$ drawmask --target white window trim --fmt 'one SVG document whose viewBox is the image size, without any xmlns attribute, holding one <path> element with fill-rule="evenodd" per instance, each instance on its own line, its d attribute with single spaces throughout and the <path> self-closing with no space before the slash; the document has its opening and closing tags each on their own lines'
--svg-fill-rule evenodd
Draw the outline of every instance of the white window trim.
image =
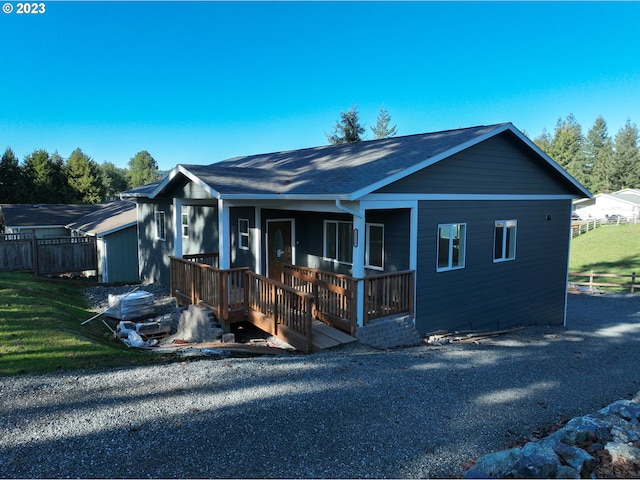
<svg viewBox="0 0 640 480">
<path fill-rule="evenodd" d="M 243 218 L 238 218 L 238 246 L 240 250 L 246 250 L 246 251 L 250 250 L 250 224 L 249 219 Z M 246 231 L 243 230 L 242 225 L 244 222 L 246 225 Z M 243 242 L 243 237 L 247 241 Z M 243 243 L 246 243 L 246 246 L 243 245 Z"/>
<path fill-rule="evenodd" d="M 512 219 L 510 220 L 496 220 L 494 223 L 494 232 L 493 263 L 499 263 L 508 261 L 512 261 L 516 259 L 517 235 L 517 220 Z M 507 253 L 506 251 L 508 228 L 510 223 L 513 223 L 515 228 L 515 232 L 513 240 L 513 257 L 507 257 Z M 496 233 L 497 227 L 500 223 L 504 224 L 502 235 L 502 240 L 501 244 L 502 248 L 502 254 L 500 258 L 495 258 L 495 253 Z"/>
<path fill-rule="evenodd" d="M 183 212 L 181 215 L 181 229 L 182 237 L 184 238 L 188 238 L 189 236 L 189 217 L 188 213 Z M 186 223 L 185 221 L 186 218 Z"/>
<path fill-rule="evenodd" d="M 326 239 L 327 233 L 326 229 L 328 224 L 331 223 L 336 224 L 336 246 L 337 250 L 336 254 L 340 249 L 338 245 L 339 235 L 339 228 L 337 228 L 337 224 L 350 224 L 353 232 L 353 221 L 333 220 L 324 220 L 323 227 L 323 260 L 337 264 L 349 265 L 352 266 L 354 262 L 349 262 L 341 261 L 336 258 L 332 258 L 327 255 L 327 244 Z M 353 245 L 350 245 L 350 248 L 353 248 Z M 353 240 L 353 233 L 352 234 L 352 242 Z"/>
<path fill-rule="evenodd" d="M 436 271 L 440 272 L 464 269 L 466 265 L 466 245 L 467 223 L 451 223 L 449 224 L 438 224 L 437 231 L 436 269 Z M 463 246 L 462 257 L 462 265 L 452 266 L 453 254 L 453 250 L 452 231 L 455 226 L 460 226 L 464 227 L 463 230 L 462 242 Z M 440 241 L 440 230 L 445 227 L 449 227 L 448 262 L 448 267 L 439 267 Z"/>
<path fill-rule="evenodd" d="M 166 241 L 166 231 L 165 212 L 161 210 L 155 210 L 154 213 L 155 232 L 156 240 Z M 162 225 L 161 230 L 158 226 Z M 161 220 L 161 224 L 159 223 Z"/>
<path fill-rule="evenodd" d="M 373 270 L 384 271 L 385 259 L 385 253 L 384 230 L 384 224 L 376 223 L 365 223 L 366 230 L 365 261 L 365 268 L 371 269 Z M 372 226 L 382 228 L 382 253 L 381 251 L 382 264 L 381 266 L 371 265 L 369 260 L 371 251 L 370 244 L 370 229 Z"/>
</svg>

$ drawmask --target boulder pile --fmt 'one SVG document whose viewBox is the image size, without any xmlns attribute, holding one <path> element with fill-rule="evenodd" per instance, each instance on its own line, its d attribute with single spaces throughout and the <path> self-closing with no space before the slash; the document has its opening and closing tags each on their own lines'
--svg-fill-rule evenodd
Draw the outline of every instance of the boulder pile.
<svg viewBox="0 0 640 480">
<path fill-rule="evenodd" d="M 465 472 L 465 478 L 600 478 L 613 477 L 624 478 L 637 477 L 640 473 L 640 392 L 631 400 L 619 400 L 600 410 L 595 414 L 574 418 L 562 428 L 540 440 L 526 443 L 522 448 L 513 448 L 485 455 L 478 459 L 475 466 Z"/>
</svg>

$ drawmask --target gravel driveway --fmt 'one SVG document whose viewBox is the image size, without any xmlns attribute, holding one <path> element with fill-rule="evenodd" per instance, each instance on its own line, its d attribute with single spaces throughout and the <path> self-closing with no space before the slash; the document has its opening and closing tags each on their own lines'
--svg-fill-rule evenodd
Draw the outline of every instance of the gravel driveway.
<svg viewBox="0 0 640 480">
<path fill-rule="evenodd" d="M 356 344 L 312 355 L 289 354 L 249 358 L 211 359 L 107 371 L 92 371 L 0 378 L 0 476 L 12 477 L 272 477 L 453 477 L 462 475 L 465 464 L 486 453 L 514 445 L 557 422 L 593 412 L 617 399 L 628 398 L 640 390 L 640 296 L 596 297 L 570 295 L 567 328 L 531 328 L 477 345 L 426 346 L 382 352 Z"/>
</svg>

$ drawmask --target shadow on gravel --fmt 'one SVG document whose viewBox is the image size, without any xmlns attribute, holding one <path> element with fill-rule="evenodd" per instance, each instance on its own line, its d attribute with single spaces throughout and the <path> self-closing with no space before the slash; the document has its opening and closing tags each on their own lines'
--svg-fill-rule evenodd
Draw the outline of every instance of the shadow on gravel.
<svg viewBox="0 0 640 480">
<path fill-rule="evenodd" d="M 425 346 L 381 352 L 357 345 L 318 354 L 200 361 L 91 373 L 74 373 L 0 379 L 0 472 L 7 477 L 147 477 L 288 478 L 459 477 L 466 466 L 481 455 L 521 443 L 575 416 L 591 413 L 617 399 L 629 397 L 640 389 L 636 369 L 640 356 L 640 299 L 569 298 L 568 327 L 536 327 L 480 344 Z"/>
</svg>

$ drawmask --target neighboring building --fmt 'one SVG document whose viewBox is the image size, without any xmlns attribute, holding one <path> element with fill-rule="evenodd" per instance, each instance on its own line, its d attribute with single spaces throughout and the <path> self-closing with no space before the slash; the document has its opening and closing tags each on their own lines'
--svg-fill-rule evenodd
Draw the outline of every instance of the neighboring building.
<svg viewBox="0 0 640 480">
<path fill-rule="evenodd" d="M 70 233 L 65 226 L 79 217 L 92 211 L 95 207 L 91 205 L 61 204 L 0 204 L 0 222 L 4 227 L 4 233 L 30 233 L 35 234 L 36 238 L 69 237 Z"/>
<path fill-rule="evenodd" d="M 98 268 L 98 276 L 100 281 L 105 283 L 128 282 L 139 282 L 138 265 L 137 236 L 137 217 L 135 203 L 119 200 L 96 204 L 91 212 L 66 225 L 74 236 L 81 235 L 95 236 L 97 240 Z"/>
<path fill-rule="evenodd" d="M 607 194 L 598 194 L 591 198 L 578 199 L 574 201 L 574 212 L 581 220 L 596 219 L 604 219 L 608 217 L 620 216 L 629 221 L 638 220 L 640 217 L 640 189 L 624 189 L 619 191 Z"/>
<path fill-rule="evenodd" d="M 219 268 L 248 267 L 259 274 L 278 279 L 282 265 L 288 263 L 361 277 L 373 274 L 411 270 L 415 272 L 415 322 L 420 334 L 440 329 L 489 329 L 532 324 L 562 324 L 565 317 L 572 200 L 592 196 L 589 192 L 510 123 L 361 142 L 234 158 L 210 165 L 179 165 L 159 184 L 122 194 L 137 201 L 140 269 L 141 280 L 169 283 L 169 256 L 210 252 L 218 254 Z M 358 323 L 363 318 L 364 298 L 359 298 Z"/>
</svg>

